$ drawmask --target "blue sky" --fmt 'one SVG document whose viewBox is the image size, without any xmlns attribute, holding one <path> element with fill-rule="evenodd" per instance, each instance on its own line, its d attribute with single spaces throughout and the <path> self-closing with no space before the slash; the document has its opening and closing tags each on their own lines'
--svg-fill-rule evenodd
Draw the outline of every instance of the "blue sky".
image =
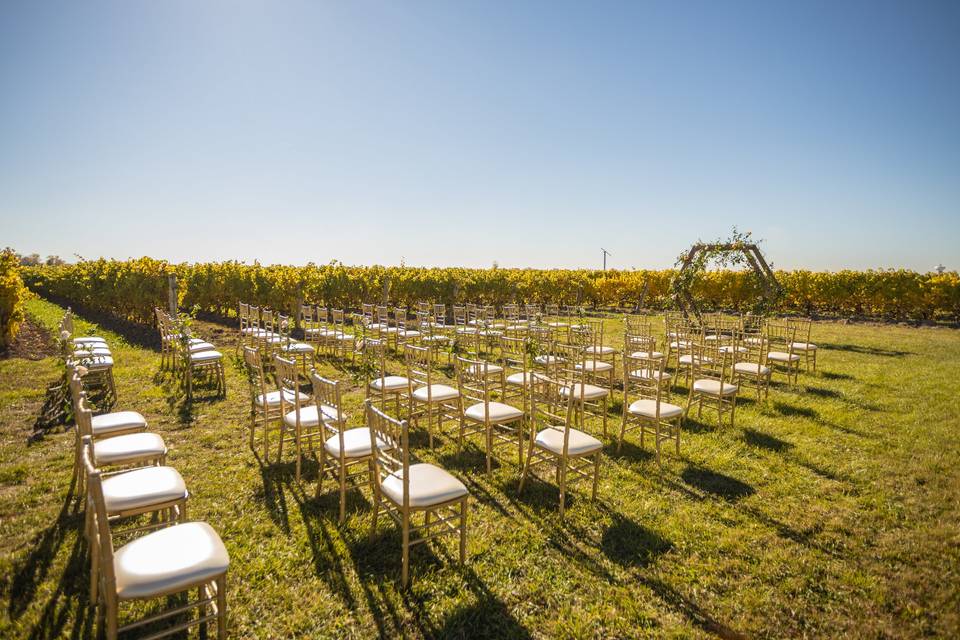
<svg viewBox="0 0 960 640">
<path fill-rule="evenodd" d="M 0 242 L 26 253 L 117 257 L 148 255 L 179 261 L 234 259 L 263 262 L 490 266 L 597 267 L 605 246 L 615 268 L 667 267 L 691 241 L 728 235 L 732 226 L 754 232 L 777 268 L 960 267 L 960 3 L 956 2 L 319 2 L 6 2 L 0 3 Z"/>
</svg>

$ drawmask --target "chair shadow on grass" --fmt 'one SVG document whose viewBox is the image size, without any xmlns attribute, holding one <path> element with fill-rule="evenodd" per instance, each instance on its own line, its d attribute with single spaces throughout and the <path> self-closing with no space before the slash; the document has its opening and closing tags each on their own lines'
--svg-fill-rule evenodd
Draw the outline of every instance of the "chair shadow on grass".
<svg viewBox="0 0 960 640">
<path fill-rule="evenodd" d="M 680 476 L 684 483 L 704 493 L 718 497 L 729 502 L 735 502 L 741 499 L 755 494 L 756 490 L 750 485 L 736 478 L 699 466 L 691 464 L 686 467 Z"/>
<path fill-rule="evenodd" d="M 763 449 L 778 453 L 786 452 L 794 448 L 793 444 L 766 433 L 750 428 L 743 429 L 745 443 Z"/>
<path fill-rule="evenodd" d="M 909 355 L 916 355 L 912 352 L 901 350 L 867 346 L 852 344 L 828 343 L 818 343 L 819 349 L 848 352 L 865 355 L 881 356 L 888 357 L 903 357 Z"/>
<path fill-rule="evenodd" d="M 89 560 L 85 541 L 80 532 L 82 525 L 83 515 L 74 499 L 75 486 L 72 482 L 64 499 L 63 505 L 55 521 L 33 540 L 29 552 L 20 560 L 15 562 L 12 574 L 4 579 L 2 588 L 9 597 L 8 614 L 11 620 L 19 619 L 36 600 L 38 586 L 46 579 L 70 532 L 74 532 L 74 541 L 60 578 L 27 637 L 38 640 L 67 637 L 74 638 L 89 638 L 93 632 L 93 620 L 86 577 Z M 73 627 L 68 631 L 65 626 L 72 617 Z"/>
</svg>

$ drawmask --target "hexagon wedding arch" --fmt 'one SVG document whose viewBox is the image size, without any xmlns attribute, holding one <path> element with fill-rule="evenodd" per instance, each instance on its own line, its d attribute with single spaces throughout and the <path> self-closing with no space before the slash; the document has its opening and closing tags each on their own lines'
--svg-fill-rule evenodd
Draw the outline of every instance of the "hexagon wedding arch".
<svg viewBox="0 0 960 640">
<path fill-rule="evenodd" d="M 698 242 L 692 245 L 688 251 L 679 257 L 677 263 L 678 271 L 671 283 L 673 300 L 686 317 L 693 315 L 699 320 L 702 313 L 692 293 L 692 285 L 697 276 L 704 271 L 712 263 L 724 267 L 748 264 L 761 288 L 761 298 L 755 306 L 754 312 L 764 314 L 770 312 L 782 295 L 782 289 L 756 242 L 752 241 L 751 232 L 741 233 L 734 229 L 730 238 L 709 243 Z"/>
</svg>

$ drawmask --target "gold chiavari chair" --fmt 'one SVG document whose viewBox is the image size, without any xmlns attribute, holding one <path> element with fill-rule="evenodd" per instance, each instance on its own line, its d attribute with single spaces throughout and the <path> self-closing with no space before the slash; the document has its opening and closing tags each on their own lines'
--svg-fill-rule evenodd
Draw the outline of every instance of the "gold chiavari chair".
<svg viewBox="0 0 960 640">
<path fill-rule="evenodd" d="M 273 358 L 274 371 L 280 403 L 281 429 L 278 441 L 278 461 L 282 460 L 284 443 L 291 442 L 295 449 L 295 480 L 300 483 L 304 443 L 313 451 L 313 438 L 324 436 L 322 423 L 324 418 L 339 418 L 331 411 L 329 416 L 306 394 L 300 391 L 300 375 L 296 362 L 275 354 Z"/>
<path fill-rule="evenodd" d="M 188 522 L 164 527 L 137 538 L 118 548 L 114 548 L 114 533 L 109 526 L 108 491 L 104 486 L 107 482 L 92 464 L 88 464 L 91 574 L 90 579 L 90 600 L 99 610 L 106 639 L 115 640 L 119 634 L 141 629 L 145 625 L 171 619 L 171 626 L 148 637 L 158 638 L 180 633 L 192 626 L 203 625 L 215 620 L 217 624 L 217 637 L 221 640 L 227 637 L 227 589 L 226 578 L 229 565 L 229 555 L 217 533 L 206 522 Z M 165 598 L 169 600 L 178 594 L 187 594 L 187 604 L 177 597 L 178 604 L 170 609 L 120 626 L 120 607 L 123 602 Z M 183 616 L 194 609 L 198 610 L 197 617 L 184 621 Z M 199 597 L 190 603 L 189 595 L 196 588 Z"/>
<path fill-rule="evenodd" d="M 530 428 L 532 436 L 529 441 L 529 448 L 517 492 L 522 493 L 527 478 L 535 467 L 546 465 L 554 466 L 559 492 L 559 516 L 564 518 L 567 487 L 574 482 L 584 479 L 592 481 L 591 499 L 596 499 L 599 480 L 602 446 L 601 441 L 575 427 L 576 400 L 572 394 L 563 399 L 559 392 L 563 384 L 535 372 L 531 377 L 529 395 L 531 399 Z"/>
<path fill-rule="evenodd" d="M 767 365 L 768 342 L 762 331 L 743 333 L 740 340 L 743 349 L 737 352 L 736 361 L 733 366 L 733 382 L 742 387 L 753 386 L 757 389 L 757 401 L 767 398 L 772 370 Z"/>
<path fill-rule="evenodd" d="M 330 312 L 332 327 L 328 336 L 330 343 L 330 352 L 335 357 L 342 358 L 349 354 L 353 357 L 353 354 L 356 348 L 356 335 L 352 332 L 348 332 L 345 323 L 345 312 L 341 309 L 332 309 Z"/>
<path fill-rule="evenodd" d="M 422 338 L 422 332 L 417 328 L 409 323 L 407 309 L 402 307 L 395 307 L 394 312 L 396 335 L 396 341 L 398 352 L 403 353 L 405 344 L 418 344 Z"/>
<path fill-rule="evenodd" d="M 571 393 L 575 399 L 575 419 L 577 424 L 586 430 L 586 419 L 587 415 L 602 419 L 603 436 L 607 436 L 607 413 L 609 398 L 612 388 L 612 370 L 598 371 L 594 360 L 590 359 L 581 345 L 574 345 L 555 343 L 554 352 L 557 360 L 551 373 L 553 378 L 561 382 L 560 395 L 564 398 Z M 606 382 L 607 386 L 603 386 L 600 382 Z"/>
<path fill-rule="evenodd" d="M 290 316 L 277 314 L 277 325 L 280 341 L 277 346 L 277 353 L 299 364 L 302 372 L 306 375 L 307 371 L 315 366 L 315 348 L 311 344 L 295 340 L 291 336 L 292 324 Z"/>
<path fill-rule="evenodd" d="M 408 420 L 419 428 L 421 419 L 425 417 L 430 449 L 433 449 L 433 423 L 436 418 L 438 432 L 443 433 L 444 419 L 458 421 L 463 410 L 459 390 L 448 385 L 438 383 L 434 370 L 437 352 L 429 347 L 406 344 L 404 350 L 408 387 Z"/>
<path fill-rule="evenodd" d="M 393 400 L 395 415 L 401 416 L 401 402 L 409 390 L 409 380 L 404 376 L 390 375 L 387 369 L 387 363 L 386 356 L 388 345 L 385 339 L 365 338 L 360 346 L 362 365 L 366 376 L 365 391 L 366 397 L 374 400 L 381 410 L 386 410 L 386 406 L 389 400 Z"/>
<path fill-rule="evenodd" d="M 792 343 L 792 349 L 793 353 L 801 356 L 805 371 L 810 372 L 812 363 L 812 370 L 816 372 L 816 360 L 818 348 L 817 345 L 811 342 L 812 320 L 807 318 L 795 319 L 791 321 L 796 329 L 796 334 L 795 338 L 797 341 Z"/>
<path fill-rule="evenodd" d="M 530 379 L 532 372 L 530 364 L 530 340 L 525 337 L 514 337 L 506 335 L 500 337 L 499 342 L 500 363 L 504 369 L 505 379 L 505 386 L 500 399 L 509 404 L 519 404 L 525 414 L 529 414 L 529 400 L 528 391 Z"/>
<path fill-rule="evenodd" d="M 323 439 L 316 492 L 316 497 L 321 496 L 324 478 L 329 475 L 337 484 L 339 489 L 339 522 L 344 523 L 346 507 L 346 494 L 348 483 L 356 486 L 356 480 L 365 476 L 368 484 L 373 489 L 373 468 L 374 460 L 369 429 L 365 426 L 347 429 L 347 416 L 343 410 L 340 385 L 339 381 L 330 380 L 321 376 L 314 370 L 310 375 L 314 401 L 318 416 L 322 417 L 320 424 Z M 378 442 L 378 446 L 383 446 L 383 442 Z"/>
<path fill-rule="evenodd" d="M 712 344 L 694 343 L 692 350 L 693 359 L 691 369 L 693 381 L 689 389 L 687 414 L 695 403 L 698 410 L 698 420 L 701 416 L 704 403 L 715 406 L 718 414 L 718 426 L 722 426 L 724 413 L 729 411 L 731 428 L 734 424 L 736 402 L 739 386 L 727 380 L 733 360 L 733 354 L 729 352 L 720 353 L 718 345 Z"/>
<path fill-rule="evenodd" d="M 368 398 L 364 404 L 375 462 L 374 505 L 371 533 L 371 540 L 376 532 L 379 514 L 382 509 L 396 521 L 402 532 L 402 586 L 406 587 L 409 580 L 409 554 L 412 547 L 443 535 L 458 535 L 460 562 L 466 561 L 467 523 L 469 493 L 463 483 L 444 469 L 428 463 L 411 464 L 408 423 L 391 417 L 376 408 Z M 423 525 L 413 523 L 419 513 L 424 514 Z"/>
<path fill-rule="evenodd" d="M 458 387 L 462 409 L 460 416 L 460 425 L 458 439 L 458 452 L 462 451 L 463 439 L 480 432 L 485 438 L 486 468 L 488 475 L 491 471 L 494 448 L 504 444 L 516 446 L 521 465 L 523 460 L 523 433 L 524 411 L 504 402 L 493 401 L 492 397 L 496 391 L 502 396 L 504 385 L 501 368 L 499 379 L 490 371 L 491 363 L 479 360 L 457 357 L 456 364 Z"/>
<path fill-rule="evenodd" d="M 680 430 L 684 412 L 683 407 L 664 401 L 664 389 L 669 400 L 669 374 L 664 371 L 665 360 L 661 358 L 625 355 L 624 360 L 624 395 L 621 428 L 617 451 L 620 452 L 627 430 L 640 429 L 640 447 L 644 446 L 644 438 L 647 433 L 653 436 L 656 448 L 658 465 L 662 466 L 661 459 L 661 442 L 674 440 L 678 455 L 680 444 Z"/>
<path fill-rule="evenodd" d="M 785 373 L 788 384 L 793 384 L 797 382 L 801 360 L 801 356 L 793 351 L 796 343 L 796 326 L 784 321 L 769 321 L 766 325 L 766 334 L 770 349 L 767 354 L 767 363 L 774 372 L 781 370 Z"/>
</svg>

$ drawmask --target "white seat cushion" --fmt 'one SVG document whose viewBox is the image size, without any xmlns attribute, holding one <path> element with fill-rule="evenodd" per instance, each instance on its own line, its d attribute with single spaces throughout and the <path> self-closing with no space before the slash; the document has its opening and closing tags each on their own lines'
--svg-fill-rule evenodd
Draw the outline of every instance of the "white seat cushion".
<svg viewBox="0 0 960 640">
<path fill-rule="evenodd" d="M 123 599 L 152 597 L 185 589 L 198 583 L 209 581 L 226 572 L 229 565 L 229 555 L 217 533 L 206 522 L 190 522 L 161 529 L 136 539 L 116 550 L 114 557 L 117 595 Z"/>
<path fill-rule="evenodd" d="M 80 358 L 95 356 L 112 356 L 112 353 L 108 347 L 95 343 L 90 343 L 78 347 L 73 350 L 73 357 Z"/>
<path fill-rule="evenodd" d="M 652 399 L 639 399 L 631 404 L 628 408 L 628 412 L 634 415 L 656 418 L 656 400 Z M 683 414 L 683 409 L 676 405 L 661 401 L 660 404 L 660 418 L 670 419 L 679 416 Z"/>
<path fill-rule="evenodd" d="M 657 379 L 665 381 L 671 379 L 671 374 L 665 371 L 641 369 L 629 372 L 629 375 L 634 378 L 645 379 Z"/>
<path fill-rule="evenodd" d="M 370 384 L 371 388 L 380 391 L 380 390 L 391 391 L 400 391 L 408 389 L 409 383 L 407 378 L 400 376 L 385 376 L 384 378 L 378 377 L 373 379 Z"/>
<path fill-rule="evenodd" d="M 147 422 L 143 416 L 137 412 L 131 411 L 121 411 L 94 416 L 92 418 L 92 430 L 95 438 L 104 436 L 111 433 L 144 430 L 147 428 Z"/>
<path fill-rule="evenodd" d="M 316 404 L 312 403 L 307 406 L 301 406 L 300 413 L 300 423 L 301 427 L 314 427 L 319 426 L 319 417 L 320 413 Z M 324 420 L 328 422 L 333 422 L 342 421 L 344 418 L 343 414 L 334 407 L 322 404 L 321 408 Z M 296 427 L 296 410 L 285 413 L 283 420 L 285 424 L 290 427 Z"/>
<path fill-rule="evenodd" d="M 196 353 L 208 351 L 215 351 L 215 346 L 212 344 L 201 340 L 197 342 L 193 342 L 189 345 L 189 349 L 191 353 Z"/>
<path fill-rule="evenodd" d="M 91 371 L 101 371 L 112 367 L 114 363 L 112 356 L 108 355 L 82 355 L 70 358 L 69 364 L 74 365 L 82 365 Z"/>
<path fill-rule="evenodd" d="M 97 464 L 119 464 L 125 462 L 158 457 L 165 454 L 167 450 L 165 443 L 159 434 L 142 432 L 123 435 L 102 439 L 94 442 L 94 458 Z"/>
<path fill-rule="evenodd" d="M 367 456 L 372 453 L 370 432 L 367 427 L 360 427 L 347 430 L 343 432 L 344 444 L 344 458 L 353 458 Z M 327 452 L 335 457 L 339 457 L 340 453 L 339 436 L 335 435 L 330 437 L 326 440 L 324 445 Z M 387 448 L 388 444 L 378 439 L 378 448 Z"/>
<path fill-rule="evenodd" d="M 398 330 L 398 336 L 406 338 L 417 337 L 421 335 L 420 331 L 414 330 Z"/>
<path fill-rule="evenodd" d="M 289 344 L 284 346 L 283 346 L 282 350 L 291 353 L 314 353 L 314 347 L 309 344 L 301 342 L 293 342 Z"/>
<path fill-rule="evenodd" d="M 431 464 L 422 463 L 409 466 L 409 503 L 411 507 L 422 508 L 444 503 L 468 495 L 468 491 L 461 481 L 443 469 Z M 402 470 L 385 478 L 380 485 L 384 494 L 397 505 L 402 506 L 403 502 L 403 482 Z"/>
<path fill-rule="evenodd" d="M 489 402 L 488 406 L 489 408 L 489 422 L 495 424 L 509 422 L 523 417 L 523 411 L 510 405 L 498 402 Z M 485 421 L 485 403 L 478 403 L 471 406 L 465 410 L 464 415 L 470 419 L 479 422 Z"/>
<path fill-rule="evenodd" d="M 97 345 L 98 344 L 106 346 L 107 342 L 104 338 L 97 336 L 81 336 L 72 338 L 72 342 L 76 345 L 91 344 Z"/>
<path fill-rule="evenodd" d="M 550 322 L 546 324 L 548 326 L 556 328 L 564 328 L 569 327 L 569 324 L 564 322 Z"/>
<path fill-rule="evenodd" d="M 726 345 L 721 347 L 717 350 L 721 353 L 747 353 L 750 351 L 746 347 L 740 346 Z"/>
<path fill-rule="evenodd" d="M 140 468 L 104 478 L 102 484 L 106 509 L 110 513 L 116 513 L 187 498 L 187 492 L 183 478 L 174 468 L 166 466 L 153 466 Z"/>
<path fill-rule="evenodd" d="M 680 340 L 682 341 L 672 341 L 669 345 L 671 349 L 677 349 L 683 347 L 687 347 L 691 344 L 687 341 Z"/>
<path fill-rule="evenodd" d="M 813 351 L 817 350 L 817 345 L 812 343 L 799 342 L 792 343 L 792 350 L 807 351 Z"/>
<path fill-rule="evenodd" d="M 506 383 L 510 385 L 517 386 L 522 386 L 528 384 L 531 378 L 532 374 L 529 372 L 517 372 L 506 377 Z"/>
<path fill-rule="evenodd" d="M 642 358 L 659 359 L 663 358 L 664 354 L 658 351 L 649 352 L 643 351 L 637 351 L 630 353 L 631 357 L 638 358 Z"/>
<path fill-rule="evenodd" d="M 607 389 L 594 385 L 579 383 L 573 384 L 573 390 L 575 398 L 583 397 L 586 400 L 594 400 L 604 398 L 609 394 Z M 570 392 L 570 387 L 561 387 L 560 391 L 561 397 L 568 397 Z"/>
<path fill-rule="evenodd" d="M 792 362 L 801 360 L 800 355 L 787 353 L 787 352 L 772 351 L 768 353 L 768 360 L 780 362 Z"/>
<path fill-rule="evenodd" d="M 691 354 L 680 356 L 678 362 L 681 364 L 690 365 L 694 363 L 695 357 Z M 703 357 L 701 358 L 696 358 L 697 364 L 707 364 L 712 363 L 712 359 L 708 357 Z"/>
<path fill-rule="evenodd" d="M 539 355 L 534 358 L 534 362 L 538 364 L 545 365 L 553 364 L 559 362 L 559 358 L 553 355 Z"/>
<path fill-rule="evenodd" d="M 503 367 L 492 363 L 487 363 L 486 370 L 487 375 L 493 375 L 498 374 L 504 371 Z M 472 365 L 467 369 L 471 375 L 481 375 L 484 369 L 482 365 Z"/>
<path fill-rule="evenodd" d="M 586 371 L 599 372 L 604 372 L 612 370 L 615 366 L 611 363 L 597 360 L 587 360 L 584 362 L 576 364 L 576 370 L 585 369 Z"/>
<path fill-rule="evenodd" d="M 602 449 L 603 445 L 601 441 L 581 431 L 571 428 L 569 432 L 568 446 L 567 450 L 569 455 L 578 456 L 596 452 Z M 563 454 L 564 430 L 561 428 L 548 428 L 539 432 L 535 439 L 535 445 L 557 454 Z"/>
<path fill-rule="evenodd" d="M 600 345 L 588 347 L 585 351 L 586 353 L 592 355 L 609 355 L 615 353 L 615 349 L 612 347 Z"/>
<path fill-rule="evenodd" d="M 283 392 L 285 402 L 294 403 L 298 394 L 302 403 L 310 402 L 310 396 L 301 392 L 294 393 L 292 390 L 284 389 Z M 269 408 L 281 405 L 281 390 L 275 390 L 266 394 L 266 404 Z M 255 401 L 258 406 L 264 406 L 264 398 L 263 394 L 258 394 Z"/>
<path fill-rule="evenodd" d="M 460 395 L 458 389 L 446 385 L 438 384 L 434 384 L 429 386 L 429 396 L 427 386 L 423 386 L 415 390 L 412 395 L 414 399 L 423 402 L 431 401 L 435 402 L 444 401 L 456 398 Z"/>
<path fill-rule="evenodd" d="M 757 363 L 745 362 L 739 362 L 734 365 L 734 369 L 736 372 L 743 373 L 755 376 L 768 376 L 771 372 L 770 368 Z"/>
<path fill-rule="evenodd" d="M 205 351 L 191 352 L 190 359 L 192 363 L 204 364 L 218 361 L 222 359 L 222 355 L 220 352 L 213 350 L 203 350 Z"/>
<path fill-rule="evenodd" d="M 693 385 L 693 391 L 715 396 L 721 394 L 721 381 L 712 379 L 701 379 L 695 381 Z M 727 396 L 735 394 L 738 390 L 738 386 L 725 382 L 722 385 L 722 395 Z"/>
</svg>

